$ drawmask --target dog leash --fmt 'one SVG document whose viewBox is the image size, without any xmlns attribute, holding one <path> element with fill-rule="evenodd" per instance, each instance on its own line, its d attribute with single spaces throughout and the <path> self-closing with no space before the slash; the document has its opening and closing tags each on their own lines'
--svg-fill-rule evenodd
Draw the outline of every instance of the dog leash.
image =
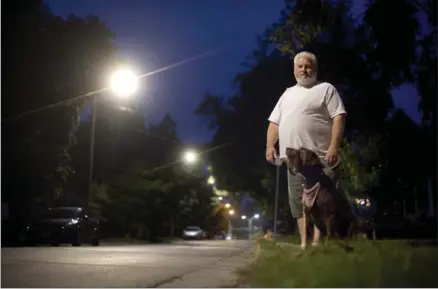
<svg viewBox="0 0 438 289">
<path fill-rule="evenodd" d="M 340 157 L 338 155 L 337 161 L 334 165 L 330 166 L 328 164 L 324 159 L 324 157 L 320 157 L 320 159 L 322 159 L 327 165 L 327 167 L 333 170 L 337 168 L 340 165 L 341 161 Z"/>
<path fill-rule="evenodd" d="M 338 156 L 338 161 L 333 165 L 329 167 L 333 170 L 335 169 L 339 166 L 341 161 L 339 157 Z"/>
</svg>

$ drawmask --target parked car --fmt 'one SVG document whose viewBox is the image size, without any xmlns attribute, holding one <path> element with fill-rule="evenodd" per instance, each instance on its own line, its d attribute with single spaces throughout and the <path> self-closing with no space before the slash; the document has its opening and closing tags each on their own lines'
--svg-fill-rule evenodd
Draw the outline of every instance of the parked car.
<svg viewBox="0 0 438 289">
<path fill-rule="evenodd" d="M 55 246 L 59 245 L 62 243 L 70 243 L 74 246 L 79 246 L 84 243 L 88 243 L 94 246 L 98 246 L 100 243 L 99 228 L 99 221 L 91 217 L 85 208 L 79 207 L 52 207 L 54 208 L 49 208 L 34 220 L 28 224 L 24 230 L 24 235 L 25 243 L 29 245 L 42 244 L 51 244 Z"/>
<path fill-rule="evenodd" d="M 185 239 L 196 239 L 198 240 L 207 238 L 206 237 L 206 233 L 198 226 L 188 226 L 183 230 L 182 234 L 182 238 Z"/>
</svg>

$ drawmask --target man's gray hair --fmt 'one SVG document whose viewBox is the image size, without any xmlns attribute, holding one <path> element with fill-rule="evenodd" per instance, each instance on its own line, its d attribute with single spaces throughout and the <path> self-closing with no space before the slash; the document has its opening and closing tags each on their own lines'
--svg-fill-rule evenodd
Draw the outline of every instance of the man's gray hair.
<svg viewBox="0 0 438 289">
<path fill-rule="evenodd" d="M 296 64 L 297 60 L 301 58 L 305 58 L 311 61 L 316 71 L 318 65 L 317 64 L 317 59 L 315 55 L 315 54 L 312 53 L 307 51 L 302 51 L 295 55 L 294 60 L 294 64 Z"/>
</svg>

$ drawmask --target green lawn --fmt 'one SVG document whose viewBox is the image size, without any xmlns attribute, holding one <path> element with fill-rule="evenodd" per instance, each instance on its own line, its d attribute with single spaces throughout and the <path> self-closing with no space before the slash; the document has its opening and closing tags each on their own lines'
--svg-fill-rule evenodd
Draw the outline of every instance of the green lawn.
<svg viewBox="0 0 438 289">
<path fill-rule="evenodd" d="M 402 241 L 384 241 L 374 242 L 366 240 L 358 240 L 349 242 L 349 249 L 345 247 L 345 242 L 334 241 L 323 247 L 317 248 L 311 248 L 303 252 L 293 246 L 278 246 L 275 242 L 265 241 L 261 243 L 262 250 L 254 264 L 240 272 L 242 283 L 254 287 L 400 287 L 438 287 L 438 248 L 430 246 L 420 246 L 415 248 Z M 295 236 L 281 240 L 286 241 L 294 240 L 297 245 Z"/>
</svg>

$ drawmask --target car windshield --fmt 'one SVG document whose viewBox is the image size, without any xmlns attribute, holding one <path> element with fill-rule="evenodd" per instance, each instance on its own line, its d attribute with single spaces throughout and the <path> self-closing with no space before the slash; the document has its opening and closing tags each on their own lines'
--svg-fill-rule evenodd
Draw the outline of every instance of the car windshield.
<svg viewBox="0 0 438 289">
<path fill-rule="evenodd" d="M 42 218 L 58 219 L 73 218 L 78 217 L 82 209 L 78 208 L 50 208 L 43 213 L 41 217 Z"/>
<path fill-rule="evenodd" d="M 188 231 L 198 231 L 201 229 L 199 227 L 189 226 L 188 228 L 187 226 L 185 230 Z"/>
</svg>

